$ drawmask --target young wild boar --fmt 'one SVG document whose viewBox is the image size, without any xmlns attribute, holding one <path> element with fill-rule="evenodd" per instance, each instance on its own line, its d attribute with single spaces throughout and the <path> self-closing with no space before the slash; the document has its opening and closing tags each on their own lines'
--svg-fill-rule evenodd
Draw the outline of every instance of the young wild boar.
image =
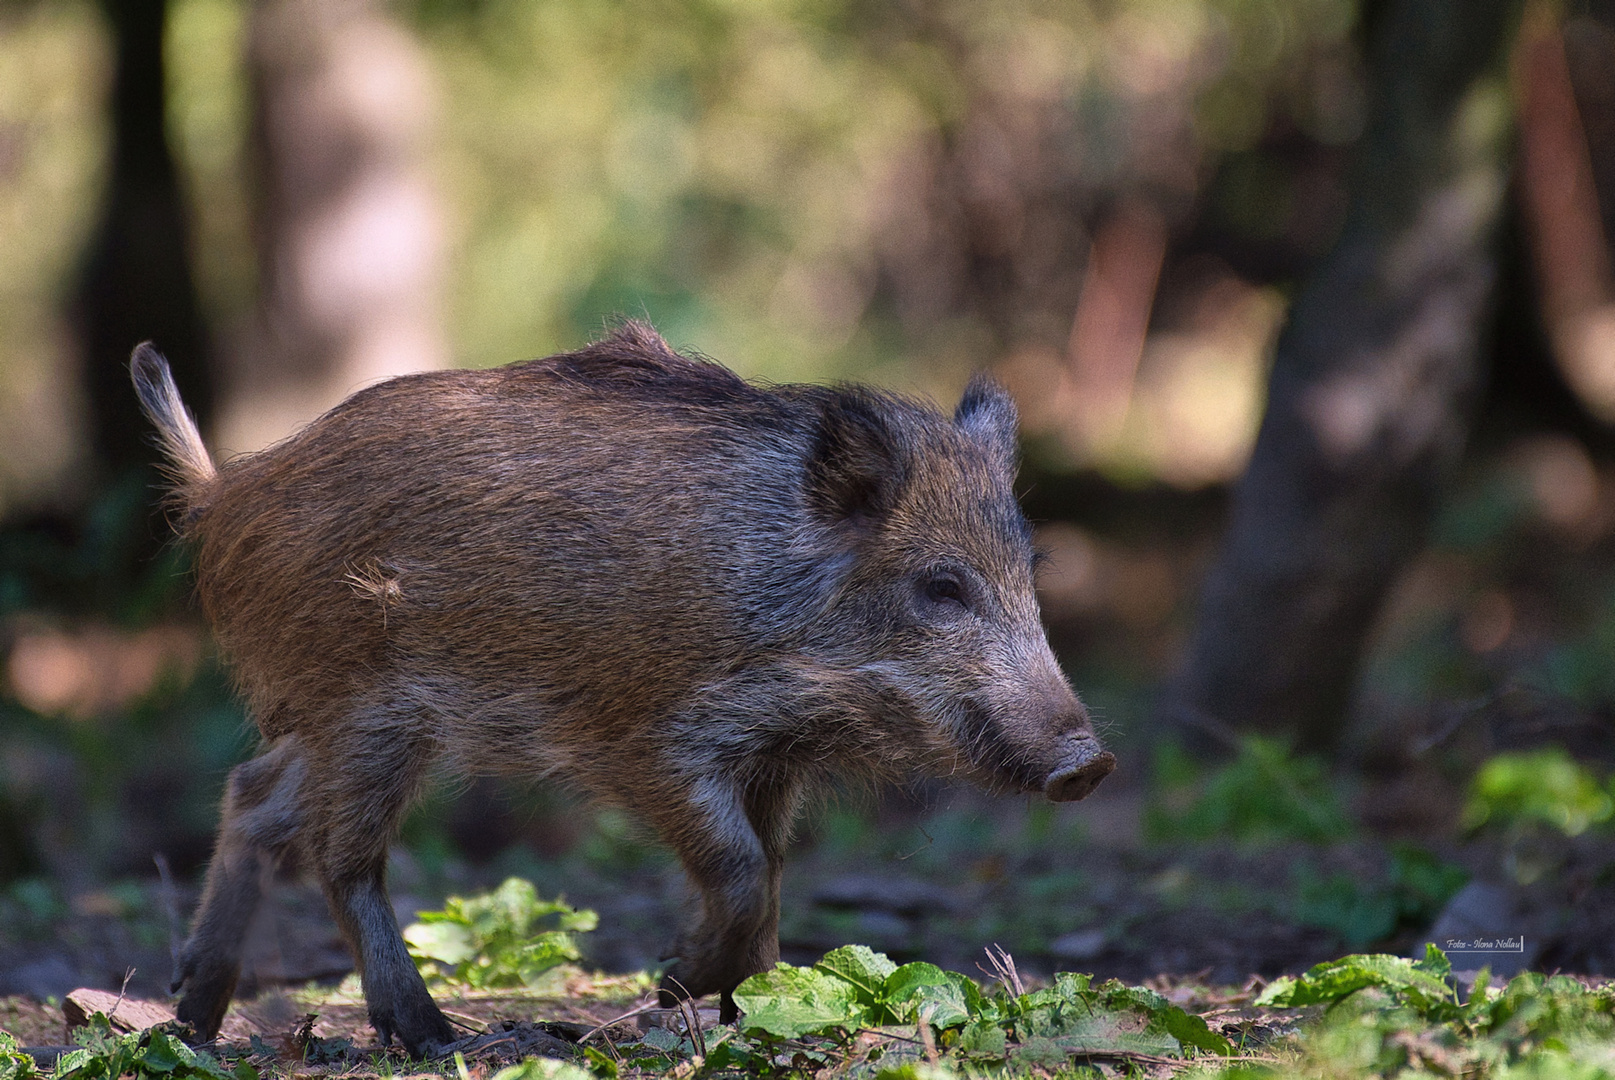
<svg viewBox="0 0 1615 1080">
<path fill-rule="evenodd" d="M 1048 647 L 1033 590 L 1033 545 L 1013 493 L 1017 420 L 1010 398 L 987 378 L 973 380 L 951 419 L 917 402 L 865 389 L 751 385 L 716 364 L 675 354 L 650 328 L 633 323 L 583 351 L 491 369 L 407 375 L 360 391 L 284 443 L 215 468 L 161 358 L 147 345 L 134 352 L 134 384 L 171 463 L 182 533 L 194 548 L 198 594 L 264 738 L 261 754 L 232 772 L 203 899 L 176 975 L 180 1017 L 203 1039 L 217 1033 L 237 979 L 243 935 L 259 897 L 260 866 L 292 852 L 317 875 L 360 969 L 371 1020 L 384 1044 L 395 1036 L 413 1053 L 436 1051 L 455 1037 L 407 955 L 384 884 L 387 844 L 430 771 L 556 776 L 648 823 L 677 853 L 702 902 L 661 984 L 663 1000 L 721 992 L 727 1020 L 736 984 L 776 962 L 781 866 L 794 815 L 805 794 L 838 778 L 897 779 L 916 771 L 968 777 L 992 790 L 1081 799 L 1114 767 Z"/>
</svg>

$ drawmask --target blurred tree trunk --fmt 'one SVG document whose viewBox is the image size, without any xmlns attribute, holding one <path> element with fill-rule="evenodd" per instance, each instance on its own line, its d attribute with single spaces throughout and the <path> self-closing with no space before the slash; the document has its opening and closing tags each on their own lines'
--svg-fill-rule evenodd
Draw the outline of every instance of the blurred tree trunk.
<svg viewBox="0 0 1615 1080">
<path fill-rule="evenodd" d="M 254 105 L 250 147 L 257 185 L 255 215 L 260 273 L 258 315 L 233 359 L 229 399 L 221 425 L 221 443 L 233 450 L 253 450 L 288 434 L 363 384 L 398 373 L 445 366 L 446 354 L 439 322 L 442 216 L 425 166 L 435 95 L 422 50 L 370 0 L 258 0 L 252 12 L 248 62 Z"/>
<path fill-rule="evenodd" d="M 1566 24 L 1564 37 L 1570 75 L 1587 143 L 1606 243 L 1615 245 L 1615 0 L 1587 0 L 1574 6 L 1584 10 Z"/>
<path fill-rule="evenodd" d="M 163 41 L 167 0 L 100 0 L 113 35 L 116 67 L 110 102 L 113 144 L 105 198 L 75 293 L 72 321 L 78 333 L 92 427 L 90 438 L 97 470 L 104 478 L 120 478 L 151 463 L 155 455 L 129 382 L 127 363 L 135 344 L 149 338 L 168 356 L 183 393 L 193 409 L 205 417 L 213 402 L 213 384 L 207 364 L 207 342 L 191 274 L 185 208 L 166 134 Z"/>
<path fill-rule="evenodd" d="M 1287 736 L 1303 749 L 1329 749 L 1339 738 L 1366 633 L 1397 573 L 1422 543 L 1432 512 L 1461 451 L 1483 376 L 1482 342 L 1496 270 L 1495 239 L 1507 178 L 1506 101 L 1499 75 L 1520 5 L 1512 0 L 1391 0 L 1376 20 L 1370 58 L 1371 118 L 1353 166 L 1351 210 L 1340 241 L 1304 286 L 1278 344 L 1267 407 L 1251 463 L 1237 487 L 1229 528 L 1207 580 L 1186 662 L 1162 704 L 1167 719 L 1224 740 L 1232 730 Z"/>
</svg>

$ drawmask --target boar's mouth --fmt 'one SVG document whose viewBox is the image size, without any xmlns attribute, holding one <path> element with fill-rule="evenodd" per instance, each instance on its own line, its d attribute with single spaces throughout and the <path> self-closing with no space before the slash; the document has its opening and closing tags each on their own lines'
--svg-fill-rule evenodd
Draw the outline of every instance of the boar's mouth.
<svg viewBox="0 0 1615 1080">
<path fill-rule="evenodd" d="M 1096 741 L 1085 739 L 1078 742 L 1072 755 L 1058 768 L 1049 775 L 1044 785 L 1045 794 L 1051 801 L 1059 802 L 1080 800 L 1090 794 L 1117 766 L 1116 758 L 1111 752 L 1103 750 Z"/>
</svg>

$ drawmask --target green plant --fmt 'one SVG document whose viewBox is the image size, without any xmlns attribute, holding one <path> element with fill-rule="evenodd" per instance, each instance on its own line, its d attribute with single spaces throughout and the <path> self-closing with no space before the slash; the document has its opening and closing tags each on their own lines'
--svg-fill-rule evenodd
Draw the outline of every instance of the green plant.
<svg viewBox="0 0 1615 1080">
<path fill-rule="evenodd" d="M 1382 955 L 1354 955 L 1316 966 L 1300 977 L 1276 979 L 1257 1000 L 1257 1006 L 1298 1007 L 1323 1004 L 1325 1014 L 1305 1029 L 1301 1040 L 1302 1058 L 1291 1070 L 1266 1072 L 1265 1076 L 1365 1076 L 1608 1077 L 1615 1074 L 1615 988 L 1590 988 L 1568 977 L 1526 973 L 1495 989 L 1483 971 L 1465 1002 L 1450 982 L 1450 963 L 1441 951 L 1430 944 L 1422 961 Z"/>
<path fill-rule="evenodd" d="M 552 1058 L 528 1057 L 517 1064 L 504 1068 L 493 1074 L 491 1080 L 595 1080 L 594 1074 L 572 1063 Z M 462 1075 L 470 1075 L 464 1071 L 462 1066 Z"/>
<path fill-rule="evenodd" d="M 425 977 L 475 988 L 534 986 L 543 975 L 562 964 L 581 959 L 573 934 L 593 930 L 599 921 L 593 910 L 576 910 L 559 898 L 553 901 L 540 900 L 531 882 L 512 877 L 493 892 L 467 899 L 450 896 L 442 910 L 423 912 L 403 933 L 412 957 Z"/>
<path fill-rule="evenodd" d="M 1206 775 L 1175 743 L 1164 743 L 1156 754 L 1154 768 L 1154 796 L 1145 817 L 1145 833 L 1155 841 L 1221 839 L 1261 843 L 1286 840 L 1325 842 L 1342 839 L 1352 833 L 1352 825 L 1324 762 L 1317 758 L 1291 755 L 1281 743 L 1252 735 L 1242 740 L 1235 759 Z"/>
<path fill-rule="evenodd" d="M 1463 818 L 1464 826 L 1472 831 L 1487 827 L 1509 830 L 1527 829 L 1545 825 L 1571 838 L 1608 821 L 1615 815 L 1615 785 L 1604 785 L 1562 747 L 1553 746 L 1528 752 L 1499 754 L 1486 761 L 1471 783 Z"/>
<path fill-rule="evenodd" d="M 767 1039 L 796 1039 L 813 1034 L 845 1039 L 860 1030 L 920 1024 L 940 1046 L 968 1059 L 1063 1061 L 1073 1053 L 1111 1052 L 1182 1056 L 1198 1051 L 1228 1055 L 1232 1048 L 1197 1016 L 1190 1015 L 1152 991 L 1111 981 L 1093 988 L 1088 975 L 1060 974 L 1052 988 L 1012 994 L 1007 989 L 988 996 L 968 977 L 921 962 L 899 965 L 863 946 L 843 946 L 806 969 L 783 964 L 747 979 L 733 994 L 744 1013 L 740 1026 L 745 1035 Z"/>
<path fill-rule="evenodd" d="M 64 1054 L 58 1061 L 53 1074 L 55 1080 L 118 1080 L 123 1077 L 160 1078 L 167 1080 L 258 1080 L 258 1071 L 244 1059 L 229 1070 L 211 1055 L 191 1048 L 166 1025 L 124 1035 L 114 1034 L 106 1015 L 97 1012 L 91 1016 L 88 1025 L 75 1029 L 73 1036 L 79 1048 Z"/>
<path fill-rule="evenodd" d="M 32 1057 L 24 1052 L 14 1038 L 8 1032 L 0 1031 L 0 1080 L 33 1080 L 40 1075 Z"/>
<path fill-rule="evenodd" d="M 1557 871 L 1568 857 L 1571 840 L 1594 828 L 1607 828 L 1615 811 L 1615 781 L 1608 787 L 1560 747 L 1545 747 L 1531 752 L 1499 754 L 1488 760 L 1472 779 L 1462 822 L 1469 832 L 1490 834 L 1501 841 L 1503 870 L 1519 884 L 1528 884 Z"/>
<path fill-rule="evenodd" d="M 1410 844 L 1394 846 L 1386 879 L 1365 881 L 1361 876 L 1339 873 L 1321 877 L 1303 866 L 1298 870 L 1294 916 L 1299 923 L 1335 931 L 1349 947 L 1358 948 L 1389 938 L 1399 930 L 1426 926 L 1468 879 L 1468 872 Z"/>
</svg>

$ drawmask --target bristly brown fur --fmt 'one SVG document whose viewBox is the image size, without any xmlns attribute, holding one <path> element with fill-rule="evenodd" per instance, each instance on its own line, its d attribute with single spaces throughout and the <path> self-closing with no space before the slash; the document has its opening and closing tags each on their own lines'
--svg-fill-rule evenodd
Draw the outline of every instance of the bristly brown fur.
<svg viewBox="0 0 1615 1080">
<path fill-rule="evenodd" d="M 904 398 L 853 387 L 755 387 L 717 364 L 676 354 L 647 326 L 629 322 L 606 340 L 568 354 L 482 371 L 437 372 L 399 378 L 360 391 L 284 443 L 214 469 L 155 352 L 136 353 L 135 383 L 173 464 L 202 604 L 263 734 L 264 751 L 233 774 L 204 898 L 178 972 L 179 1014 L 204 1038 L 215 1033 L 228 1005 L 264 862 L 293 852 L 318 875 L 358 962 L 376 1030 L 421 1052 L 453 1038 L 405 952 L 384 888 L 385 849 L 429 769 L 562 777 L 647 823 L 678 853 L 703 902 L 663 986 L 668 995 L 724 992 L 776 960 L 780 870 L 800 801 L 835 778 L 900 778 L 917 771 L 967 776 L 992 788 L 1081 798 L 1112 765 L 1047 646 L 1033 592 L 1030 535 L 1013 496 L 1015 412 L 1006 394 L 988 380 L 975 380 L 952 418 Z"/>
</svg>

